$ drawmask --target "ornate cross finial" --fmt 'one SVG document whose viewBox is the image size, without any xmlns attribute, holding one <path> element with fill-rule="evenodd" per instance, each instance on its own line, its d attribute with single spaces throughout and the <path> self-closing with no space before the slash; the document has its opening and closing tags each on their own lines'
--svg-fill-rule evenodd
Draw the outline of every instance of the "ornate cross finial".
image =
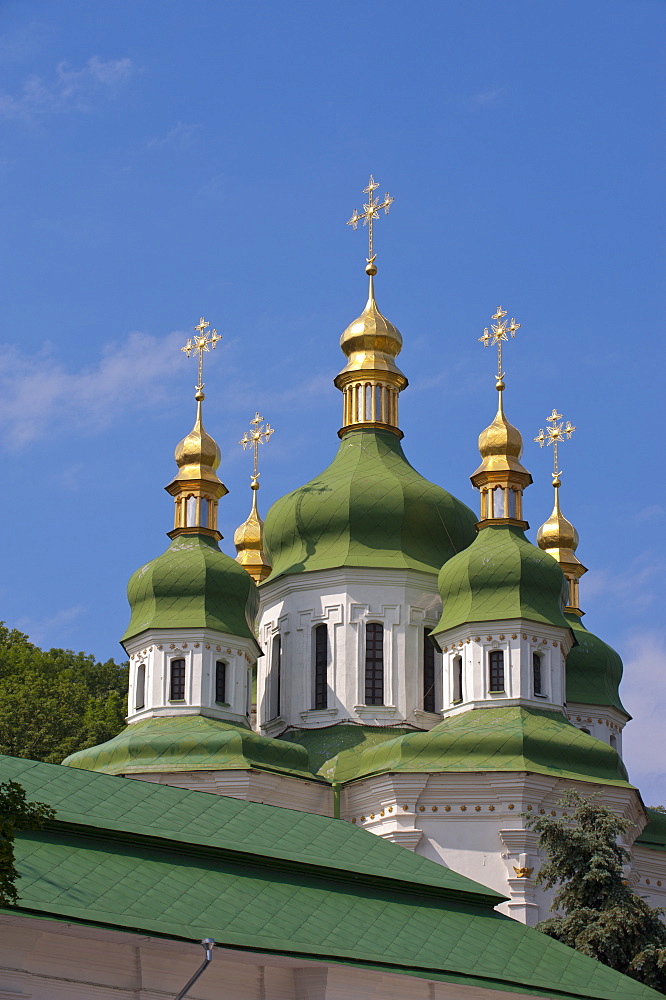
<svg viewBox="0 0 666 1000">
<path fill-rule="evenodd" d="M 363 220 L 363 226 L 368 225 L 368 253 L 367 262 L 369 266 L 374 265 L 375 258 L 373 236 L 373 221 L 379 218 L 381 209 L 388 215 L 390 206 L 396 200 L 386 192 L 384 200 L 380 202 L 379 198 L 375 197 L 374 193 L 380 185 L 374 179 L 371 174 L 368 185 L 362 192 L 368 195 L 368 201 L 363 206 L 363 211 L 359 212 L 355 209 L 351 217 L 346 224 L 356 230 L 359 222 Z"/>
<path fill-rule="evenodd" d="M 491 327 L 491 332 L 485 327 L 482 337 L 478 338 L 479 342 L 483 343 L 484 347 L 497 346 L 498 352 L 498 360 L 497 379 L 498 383 L 502 382 L 503 377 L 502 362 L 502 341 L 508 341 L 508 333 L 513 339 L 517 331 L 521 326 L 513 317 L 510 322 L 506 321 L 507 312 L 500 306 L 490 319 L 497 321 Z"/>
<path fill-rule="evenodd" d="M 565 440 L 570 440 L 573 433 L 577 428 L 568 421 L 564 424 L 562 415 L 554 408 L 546 421 L 552 426 L 547 426 L 545 431 L 540 428 L 538 436 L 533 439 L 542 449 L 544 445 L 553 445 L 553 456 L 554 464 L 552 476 L 554 485 L 559 486 L 562 472 L 559 467 L 558 445 Z"/>
<path fill-rule="evenodd" d="M 204 383 L 202 379 L 203 371 L 203 353 L 209 351 L 210 346 L 215 349 L 217 342 L 223 339 L 214 328 L 209 334 L 205 333 L 210 324 L 204 317 L 200 317 L 199 324 L 193 328 L 197 336 L 190 338 L 187 342 L 181 349 L 188 357 L 194 351 L 198 352 L 198 383 L 196 387 L 197 394 L 203 394 Z"/>
<path fill-rule="evenodd" d="M 255 490 L 259 488 L 258 480 L 259 476 L 258 467 L 258 462 L 259 444 L 268 442 L 275 430 L 268 423 L 263 424 L 264 418 L 256 411 L 254 418 L 250 421 L 251 427 L 249 431 L 245 431 L 240 443 L 245 451 L 252 446 L 254 454 L 254 461 L 251 488 Z"/>
</svg>

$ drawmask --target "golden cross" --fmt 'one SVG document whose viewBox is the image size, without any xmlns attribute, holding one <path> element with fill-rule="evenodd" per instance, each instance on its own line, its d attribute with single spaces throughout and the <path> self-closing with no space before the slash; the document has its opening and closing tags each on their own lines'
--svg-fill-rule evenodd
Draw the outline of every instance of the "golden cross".
<svg viewBox="0 0 666 1000">
<path fill-rule="evenodd" d="M 214 328 L 209 335 L 205 332 L 210 325 L 210 323 L 200 316 L 199 324 L 193 328 L 197 336 L 190 338 L 187 342 L 181 349 L 188 357 L 194 351 L 198 352 L 198 384 L 196 387 L 198 393 L 202 392 L 204 385 L 202 378 L 203 370 L 203 353 L 208 352 L 210 347 L 215 349 L 217 342 L 223 339 Z"/>
<path fill-rule="evenodd" d="M 507 333 L 513 338 L 521 325 L 513 318 L 508 323 L 504 318 L 508 314 L 500 306 L 490 319 L 497 321 L 491 327 L 492 333 L 485 327 L 483 336 L 477 339 L 486 347 L 496 345 L 498 349 L 498 365 L 497 376 L 498 382 L 502 380 L 504 374 L 502 370 L 502 341 L 508 341 Z"/>
<path fill-rule="evenodd" d="M 267 423 L 263 424 L 264 418 L 256 411 L 254 418 L 250 421 L 251 427 L 249 431 L 245 431 L 240 443 L 245 451 L 252 446 L 254 453 L 254 462 L 251 487 L 253 489 L 258 489 L 258 481 L 259 476 L 258 467 L 258 462 L 259 444 L 268 442 L 275 430 Z"/>
<path fill-rule="evenodd" d="M 369 182 L 363 193 L 368 195 L 368 200 L 360 213 L 355 209 L 351 217 L 346 224 L 357 230 L 358 223 L 362 220 L 364 226 L 368 225 L 368 264 L 373 264 L 376 257 L 374 253 L 373 230 L 373 220 L 379 219 L 381 209 L 388 215 L 390 206 L 396 200 L 386 192 L 382 202 L 373 194 L 380 185 L 375 180 L 371 174 Z"/>
<path fill-rule="evenodd" d="M 563 416 L 554 409 L 547 419 L 551 426 L 546 427 L 546 430 L 540 428 L 538 436 L 534 438 L 534 441 L 539 444 L 542 449 L 544 445 L 553 445 L 553 454 L 554 464 L 552 476 L 554 485 L 559 485 L 559 480 L 562 473 L 559 467 L 558 445 L 565 440 L 570 440 L 573 433 L 577 428 L 568 421 L 562 424 Z"/>
</svg>

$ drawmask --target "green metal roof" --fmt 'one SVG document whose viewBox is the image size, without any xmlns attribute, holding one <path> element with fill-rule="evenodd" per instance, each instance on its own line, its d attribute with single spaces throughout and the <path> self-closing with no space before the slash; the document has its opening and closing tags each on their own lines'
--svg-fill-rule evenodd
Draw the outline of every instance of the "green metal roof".
<svg viewBox="0 0 666 1000">
<path fill-rule="evenodd" d="M 433 631 L 437 633 L 464 624 L 518 618 L 569 628 L 569 623 L 562 613 L 566 602 L 565 581 L 560 567 L 552 557 L 529 542 L 521 528 L 508 524 L 487 526 L 480 530 L 470 546 L 444 564 L 439 575 L 439 589 L 443 604 L 443 612 L 439 623 Z"/>
<path fill-rule="evenodd" d="M 646 811 L 649 819 L 648 823 L 634 843 L 649 848 L 662 851 L 666 851 L 666 814 L 654 809 L 647 808 Z"/>
<path fill-rule="evenodd" d="M 406 568 L 437 573 L 444 562 L 472 542 L 476 517 L 471 510 L 440 487 L 424 479 L 407 461 L 398 438 L 389 431 L 364 429 L 346 432 L 333 463 L 314 480 L 277 501 L 268 512 L 265 523 L 265 542 L 271 556 L 273 568 L 269 581 L 282 575 L 347 566 L 355 567 Z"/>
<path fill-rule="evenodd" d="M 303 746 L 262 736 L 239 723 L 220 721 L 200 715 L 178 716 L 146 719 L 129 725 L 115 737 L 103 744 L 79 751 L 67 757 L 63 763 L 70 767 L 115 774 L 252 769 L 276 772 L 293 777 L 317 780 L 312 773 L 308 752 Z"/>
<path fill-rule="evenodd" d="M 577 641 L 577 645 L 572 648 L 566 658 L 566 698 L 568 703 L 578 703 L 614 707 L 630 718 L 620 699 L 619 686 L 623 671 L 622 661 L 618 653 L 594 634 L 589 632 L 577 615 L 567 613 L 566 617 Z"/>
<path fill-rule="evenodd" d="M 560 713 L 516 707 L 473 709 L 447 718 L 428 732 L 415 732 L 389 740 L 362 752 L 344 751 L 321 767 L 319 773 L 330 780 L 345 782 L 380 773 L 487 772 L 519 771 L 547 774 L 571 780 L 591 781 L 629 787 L 626 771 L 617 753 L 609 745 L 577 729 Z"/>
<path fill-rule="evenodd" d="M 542 997 L 605 1000 L 638 1000 L 659 994 L 493 910 L 497 895 L 454 873 L 342 821 L 190 791 L 4 757 L 0 759 L 0 780 L 19 780 L 30 796 L 55 806 L 58 815 L 43 832 L 19 834 L 16 843 L 20 899 L 16 912 L 194 941 L 211 935 L 223 947 L 310 959 Z"/>
<path fill-rule="evenodd" d="M 313 771 L 320 769 L 327 761 L 343 751 L 353 750 L 358 753 L 367 748 L 408 733 L 417 731 L 415 727 L 407 726 L 375 726 L 345 723 L 339 723 L 326 727 L 307 729 L 289 729 L 279 738 L 300 744 L 307 749 Z"/>
<path fill-rule="evenodd" d="M 131 619 L 122 642 L 150 628 L 167 628 L 208 627 L 229 635 L 254 639 L 253 625 L 258 607 L 258 591 L 249 574 L 233 559 L 221 551 L 213 538 L 205 535 L 179 535 L 163 554 L 140 568 L 132 576 L 128 585 L 128 598 L 131 608 Z"/>
</svg>

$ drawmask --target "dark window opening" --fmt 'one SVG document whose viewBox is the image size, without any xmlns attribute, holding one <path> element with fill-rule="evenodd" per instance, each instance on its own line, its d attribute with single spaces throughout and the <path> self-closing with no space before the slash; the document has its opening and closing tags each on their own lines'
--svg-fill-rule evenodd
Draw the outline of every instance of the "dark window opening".
<svg viewBox="0 0 666 1000">
<path fill-rule="evenodd" d="M 216 661 L 215 680 L 215 701 L 219 703 L 226 703 L 226 674 L 227 664 L 223 661 Z"/>
<path fill-rule="evenodd" d="M 314 709 L 327 709 L 327 695 L 328 687 L 327 680 L 328 658 L 328 638 L 326 625 L 320 624 L 315 629 L 314 685 Z"/>
<path fill-rule="evenodd" d="M 463 661 L 462 656 L 456 656 L 453 661 L 453 704 L 463 701 L 462 687 L 463 669 Z"/>
<path fill-rule="evenodd" d="M 533 686 L 534 694 L 538 696 L 543 696 L 542 679 L 542 659 L 540 654 L 536 652 L 533 652 L 532 657 L 533 679 Z"/>
<path fill-rule="evenodd" d="M 170 700 L 175 701 L 184 700 L 185 696 L 185 659 L 173 659 L 170 665 Z"/>
<path fill-rule="evenodd" d="M 490 691 L 495 693 L 504 692 L 504 655 L 502 651 L 494 651 L 489 654 L 489 669 Z"/>
<path fill-rule="evenodd" d="M 435 649 L 434 642 L 430 636 L 428 629 L 424 629 L 423 636 L 423 710 L 429 712 L 436 713 L 435 682 Z"/>
<path fill-rule="evenodd" d="M 384 699 L 383 643 L 384 633 L 382 624 L 370 622 L 366 626 L 365 680 L 365 705 L 383 705 Z"/>
<path fill-rule="evenodd" d="M 281 703 L 282 699 L 281 682 L 281 637 L 278 635 L 273 638 L 272 649 L 272 717 L 275 718 L 281 714 Z"/>
<path fill-rule="evenodd" d="M 140 664 L 138 667 L 137 672 L 135 698 L 135 709 L 140 709 L 145 707 L 145 681 L 146 669 L 145 664 Z"/>
</svg>

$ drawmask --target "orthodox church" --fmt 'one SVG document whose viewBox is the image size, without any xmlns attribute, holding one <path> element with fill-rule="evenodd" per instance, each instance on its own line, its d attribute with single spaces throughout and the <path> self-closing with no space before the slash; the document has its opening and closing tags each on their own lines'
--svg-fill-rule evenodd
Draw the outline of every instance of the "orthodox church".
<svg viewBox="0 0 666 1000">
<path fill-rule="evenodd" d="M 129 582 L 130 621 L 121 640 L 130 660 L 127 727 L 109 742 L 74 754 L 59 767 L 15 761 L 12 774 L 44 801 L 55 795 L 71 837 L 103 837 L 111 868 L 120 867 L 127 838 L 165 856 L 137 865 L 122 924 L 113 905 L 75 899 L 71 884 L 50 910 L 38 876 L 31 910 L 51 919 L 93 924 L 88 936 L 125 930 L 169 939 L 192 940 L 212 922 L 225 946 L 236 997 L 402 997 L 482 998 L 504 993 L 524 997 L 649 997 L 655 993 L 529 929 L 548 915 L 550 898 L 534 881 L 541 862 L 536 835 L 525 826 L 528 813 L 559 815 L 558 801 L 566 788 L 595 793 L 631 822 L 632 867 L 626 876 L 653 905 L 666 904 L 666 818 L 647 809 L 622 764 L 622 731 L 629 718 L 618 693 L 623 668 L 618 654 L 583 625 L 579 596 L 578 534 L 559 508 L 560 481 L 555 464 L 553 512 L 538 531 L 537 546 L 527 540 L 523 493 L 533 480 L 521 461 L 522 437 L 506 416 L 501 347 L 519 326 L 500 308 L 482 342 L 498 346 L 497 415 L 479 437 L 480 464 L 470 477 L 479 494 L 479 514 L 412 468 L 403 450 L 398 398 L 409 382 L 397 364 L 402 334 L 378 309 L 374 285 L 377 267 L 370 238 L 367 305 L 340 337 L 345 364 L 333 382 L 343 397 L 337 454 L 319 476 L 275 502 L 262 522 L 258 509 L 257 445 L 272 432 L 257 414 L 247 443 L 255 449 L 252 510 L 235 535 L 236 561 L 219 549 L 218 505 L 228 491 L 218 475 L 220 451 L 203 424 L 202 356 L 218 339 L 203 318 L 185 349 L 200 359 L 194 427 L 175 449 L 177 473 L 166 488 L 174 500 L 174 523 L 167 551 L 136 571 Z M 184 843 L 198 860 L 201 882 L 160 871 L 160 885 L 180 914 L 169 923 L 155 918 L 157 868 L 177 864 Z M 246 865 L 244 888 L 232 898 L 215 881 L 229 854 Z M 251 852 L 281 869 L 259 894 L 247 864 Z M 555 410 L 541 441 L 556 444 L 574 430 Z M 376 200 L 372 178 L 364 211 L 349 222 L 371 222 L 393 199 Z M 217 891 L 225 892 L 227 923 L 200 921 Z M 450 936 L 433 939 L 429 923 L 440 920 L 438 906 L 446 909 Z M 388 925 L 370 908 L 383 894 L 395 904 Z M 297 893 L 318 891 L 321 897 L 276 900 L 290 879 Z M 44 872 L 58 870 L 58 838 L 44 856 Z M 316 948 L 306 937 L 321 920 L 328 921 Z M 161 966 L 159 946 L 141 960 Z M 160 991 L 94 995 L 167 996 Z M 93 884 L 101 871 L 85 854 Z M 38 869 L 41 849 L 28 856 Z M 420 946 L 411 952 L 410 927 Z"/>
</svg>

